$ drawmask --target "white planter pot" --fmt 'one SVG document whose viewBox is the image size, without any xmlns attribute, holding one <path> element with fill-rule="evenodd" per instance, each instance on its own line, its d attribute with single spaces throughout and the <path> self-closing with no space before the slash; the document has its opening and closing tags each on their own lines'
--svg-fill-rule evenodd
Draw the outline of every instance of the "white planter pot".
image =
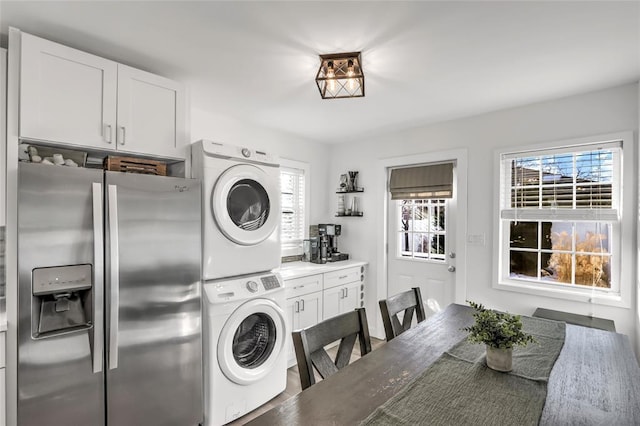
<svg viewBox="0 0 640 426">
<path fill-rule="evenodd" d="M 508 372 L 512 370 L 512 349 L 499 349 L 491 347 L 487 345 L 486 348 L 486 363 L 488 367 L 497 371 Z"/>
</svg>

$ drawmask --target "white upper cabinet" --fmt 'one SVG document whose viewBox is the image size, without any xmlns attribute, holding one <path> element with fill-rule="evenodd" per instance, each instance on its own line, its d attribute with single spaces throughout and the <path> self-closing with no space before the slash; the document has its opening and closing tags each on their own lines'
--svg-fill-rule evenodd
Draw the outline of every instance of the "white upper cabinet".
<svg viewBox="0 0 640 426">
<path fill-rule="evenodd" d="M 25 138 L 106 149 L 114 147 L 113 133 L 116 123 L 117 63 L 46 40 L 22 32 L 20 103 L 20 136 Z"/>
<path fill-rule="evenodd" d="M 151 153 L 162 156 L 177 157 L 184 140 L 185 122 L 183 110 L 178 107 L 184 105 L 184 91 L 182 85 L 169 79 L 123 65 L 118 65 L 118 89 L 117 134 L 118 150 L 144 154 Z"/>
<path fill-rule="evenodd" d="M 183 148 L 186 143 L 184 110 L 185 103 L 183 86 L 177 82 L 24 33 L 21 34 L 20 133 L 21 138 L 141 154 L 178 158 L 184 158 Z"/>
</svg>

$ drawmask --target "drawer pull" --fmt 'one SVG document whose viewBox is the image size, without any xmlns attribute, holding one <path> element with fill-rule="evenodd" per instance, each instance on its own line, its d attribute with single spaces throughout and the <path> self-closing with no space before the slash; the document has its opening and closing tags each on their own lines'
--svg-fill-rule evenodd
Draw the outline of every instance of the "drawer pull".
<svg viewBox="0 0 640 426">
<path fill-rule="evenodd" d="M 348 275 L 342 275 L 344 276 L 339 276 L 338 280 L 339 279 L 343 279 L 348 278 Z"/>
</svg>

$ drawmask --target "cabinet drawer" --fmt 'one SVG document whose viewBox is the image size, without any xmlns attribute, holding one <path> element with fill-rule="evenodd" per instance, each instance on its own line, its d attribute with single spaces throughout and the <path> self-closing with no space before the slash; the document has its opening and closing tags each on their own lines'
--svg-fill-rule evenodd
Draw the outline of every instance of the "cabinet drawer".
<svg viewBox="0 0 640 426">
<path fill-rule="evenodd" d="M 6 349 L 5 338 L 6 333 L 4 332 L 0 332 L 0 368 L 4 368 L 5 366 L 5 353 Z"/>
<path fill-rule="evenodd" d="M 324 288 L 326 289 L 331 288 L 353 282 L 361 280 L 361 272 L 363 273 L 363 267 L 352 267 L 336 271 L 330 272 L 324 274 Z"/>
<path fill-rule="evenodd" d="M 286 298 L 296 297 L 322 290 L 323 288 L 323 278 L 322 274 L 314 275 L 292 279 L 285 281 Z"/>
</svg>

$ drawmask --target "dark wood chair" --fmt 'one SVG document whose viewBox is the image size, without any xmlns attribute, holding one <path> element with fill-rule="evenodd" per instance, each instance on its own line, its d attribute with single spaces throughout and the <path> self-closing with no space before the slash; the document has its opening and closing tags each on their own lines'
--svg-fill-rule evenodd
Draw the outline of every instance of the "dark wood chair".
<svg viewBox="0 0 640 426">
<path fill-rule="evenodd" d="M 356 310 L 342 314 L 301 330 L 294 331 L 292 335 L 296 355 L 302 390 L 306 389 L 316 383 L 314 368 L 323 379 L 333 375 L 348 364 L 357 338 L 359 339 L 361 356 L 368 354 L 371 350 L 371 344 L 365 308 L 357 308 Z M 331 359 L 324 347 L 340 339 L 339 346 L 335 360 Z"/>
<path fill-rule="evenodd" d="M 379 302 L 387 342 L 391 340 L 411 327 L 414 311 L 418 322 L 424 321 L 426 316 L 420 290 L 417 286 L 410 290 L 397 294 Z M 404 310 L 402 322 L 400 322 L 398 314 Z"/>
</svg>

